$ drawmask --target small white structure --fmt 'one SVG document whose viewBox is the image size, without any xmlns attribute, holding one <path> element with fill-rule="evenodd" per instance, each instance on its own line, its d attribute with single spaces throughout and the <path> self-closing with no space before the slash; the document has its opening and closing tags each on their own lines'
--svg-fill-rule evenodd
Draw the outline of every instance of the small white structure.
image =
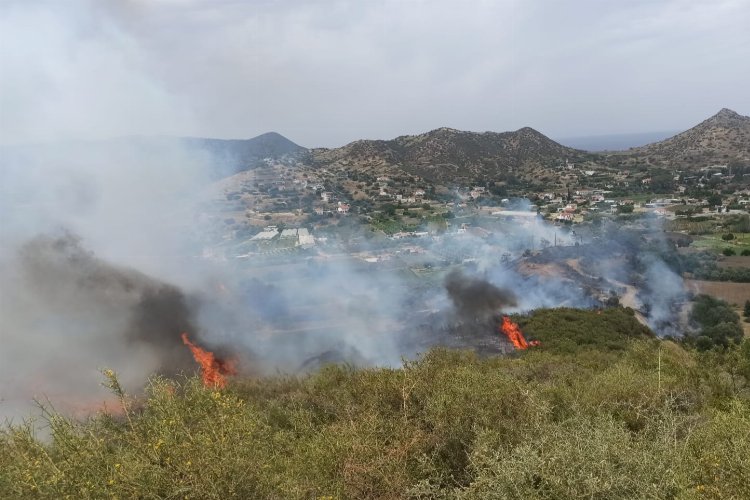
<svg viewBox="0 0 750 500">
<path fill-rule="evenodd" d="M 315 239 L 309 232 L 306 228 L 299 228 L 298 231 L 299 245 L 304 247 L 315 246 Z"/>
<path fill-rule="evenodd" d="M 251 241 L 267 241 L 272 239 L 278 235 L 278 231 L 276 228 L 272 229 L 266 228 L 265 230 L 255 235 L 251 239 Z"/>
</svg>

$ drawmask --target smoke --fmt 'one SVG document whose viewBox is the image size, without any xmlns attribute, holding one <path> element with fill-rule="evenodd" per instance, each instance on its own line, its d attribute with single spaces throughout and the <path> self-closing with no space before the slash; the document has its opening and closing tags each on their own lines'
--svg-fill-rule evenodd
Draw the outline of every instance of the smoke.
<svg viewBox="0 0 750 500">
<path fill-rule="evenodd" d="M 283 258 L 255 254 L 239 260 L 222 225 L 225 207 L 215 205 L 213 178 L 217 159 L 177 139 L 132 137 L 89 142 L 75 139 L 138 133 L 128 125 L 151 120 L 155 130 L 191 128 L 191 109 L 142 66 L 145 48 L 108 16 L 106 7 L 69 9 L 47 1 L 31 7 L 21 1 L 8 8 L 0 32 L 15 35 L 13 46 L 24 46 L 28 57 L 14 57 L 11 50 L 0 53 L 3 72 L 0 101 L 13 104 L 12 113 L 1 113 L 3 136 L 20 145 L 2 148 L 0 159 L 0 382 L 0 415 L 26 415 L 32 396 L 48 397 L 59 405 L 90 407 L 108 394 L 100 385 L 99 367 L 117 370 L 125 387 L 136 392 L 153 372 L 169 375 L 197 369 L 179 335 L 184 331 L 205 348 L 238 354 L 248 371 L 261 373 L 305 371 L 329 361 L 390 366 L 445 339 L 431 330 L 417 327 L 435 312 L 454 311 L 461 317 L 482 320 L 501 310 L 526 311 L 541 307 L 591 307 L 601 303 L 594 295 L 598 288 L 629 286 L 631 275 L 645 276 L 651 287 L 638 286 L 637 299 L 650 304 L 654 325 L 669 321 L 677 281 L 660 259 L 628 259 L 644 246 L 625 232 L 592 244 L 593 235 L 575 235 L 537 219 L 497 224 L 486 237 L 456 231 L 418 242 L 424 253 L 416 257 L 402 253 L 396 242 L 360 246 L 357 251 L 345 243 L 328 243 L 318 250 Z M 360 253 L 380 256 L 375 263 L 362 259 Z M 242 219 L 245 213 L 228 210 L 233 218 Z M 202 255 L 223 256 L 213 262 Z"/>
<path fill-rule="evenodd" d="M 656 332 L 662 335 L 680 336 L 684 330 L 680 328 L 679 313 L 679 308 L 687 299 L 687 291 L 681 277 L 674 271 L 668 267 L 666 263 L 653 256 L 648 256 L 644 276 L 644 285 L 639 296 L 642 303 L 646 306 L 648 314 L 647 318 L 649 326 Z"/>
<path fill-rule="evenodd" d="M 7 356 L 0 370 L 0 388 L 4 402 L 10 404 L 24 400 L 34 395 L 54 398 L 58 403 L 85 404 L 97 395 L 103 396 L 96 386 L 99 377 L 91 373 L 98 368 L 111 367 L 120 371 L 124 385 L 136 391 L 150 373 L 158 373 L 169 376 L 194 371 L 195 363 L 179 337 L 182 331 L 198 336 L 203 332 L 195 320 L 204 300 L 186 295 L 180 288 L 126 267 L 109 264 L 83 248 L 80 239 L 67 231 L 58 234 L 37 236 L 20 247 L 14 257 L 4 259 L 0 279 L 3 295 L 0 305 L 3 351 Z"/>
<path fill-rule="evenodd" d="M 658 227 L 627 230 L 621 227 L 575 228 L 576 234 L 540 220 L 482 222 L 492 231 L 481 235 L 457 231 L 417 241 L 422 253 L 402 253 L 401 243 L 390 240 L 369 246 L 358 240 L 356 252 L 348 244 L 330 242 L 298 256 L 278 257 L 256 253 L 239 260 L 231 245 L 216 236 L 222 208 L 208 204 L 212 157 L 181 148 L 179 141 L 132 139 L 89 144 L 71 144 L 15 149 L 2 165 L 5 192 L 0 207 L 8 222 L 0 249 L 0 285 L 3 292 L 0 328 L 4 342 L 0 370 L 0 412 L 23 414 L 21 402 L 41 393 L 57 401 L 88 402 L 107 395 L 99 386 L 98 368 L 107 367 L 120 371 L 125 386 L 137 391 L 151 373 L 174 374 L 197 369 L 179 335 L 184 331 L 206 348 L 238 355 L 248 372 L 263 373 L 307 371 L 328 362 L 391 366 L 445 340 L 430 322 L 431 315 L 451 313 L 495 339 L 498 335 L 490 320 L 494 314 L 563 306 L 588 308 L 602 305 L 602 293 L 615 289 L 621 298 L 632 292 L 633 304 L 659 334 L 674 322 L 682 281 L 659 256 L 668 250 Z M 417 276 L 411 271 L 422 266 L 427 274 Z M 222 256 L 214 261 L 203 258 L 203 254 Z M 373 263 L 362 256 L 378 255 Z"/>
<path fill-rule="evenodd" d="M 127 388 L 137 391 L 151 373 L 172 374 L 195 367 L 179 338 L 181 328 L 196 336 L 205 333 L 199 317 L 210 301 L 198 291 L 217 274 L 193 257 L 201 252 L 200 239 L 210 225 L 199 210 L 214 161 L 209 154 L 183 147 L 181 141 L 165 138 L 147 139 L 135 137 L 90 141 L 101 138 L 144 132 L 142 124 L 149 123 L 149 134 L 190 128 L 194 122 L 190 108 L 144 65 L 149 52 L 113 15 L 114 4 L 98 2 L 10 2 L 0 4 L 0 39 L 10 50 L 0 51 L 0 100 L 3 109 L 0 119 L 0 213 L 0 416 L 27 415 L 32 397 L 49 398 L 63 410 L 90 407 L 107 396 L 97 369 L 114 368 Z"/>
<path fill-rule="evenodd" d="M 458 270 L 454 270 L 447 275 L 445 281 L 445 288 L 453 303 L 459 316 L 469 318 L 484 319 L 497 313 L 504 308 L 516 306 L 517 302 L 516 296 L 512 291 L 500 288 L 484 280 L 473 277 L 468 277 Z"/>
<path fill-rule="evenodd" d="M 113 342 L 116 347 L 135 344 L 148 349 L 157 363 L 151 370 L 166 374 L 174 374 L 181 370 L 190 370 L 192 365 L 179 337 L 180 332 L 196 332 L 194 314 L 189 300 L 179 288 L 149 277 L 135 270 L 116 267 L 101 260 L 81 246 L 80 240 L 68 232 L 57 236 L 38 236 L 21 248 L 18 261 L 19 277 L 23 285 L 10 291 L 11 295 L 21 288 L 43 304 L 47 312 L 61 317 L 66 323 L 63 328 L 86 332 L 87 323 L 105 331 L 89 331 L 100 343 Z M 132 349 L 124 348 L 123 352 L 127 353 Z"/>
</svg>

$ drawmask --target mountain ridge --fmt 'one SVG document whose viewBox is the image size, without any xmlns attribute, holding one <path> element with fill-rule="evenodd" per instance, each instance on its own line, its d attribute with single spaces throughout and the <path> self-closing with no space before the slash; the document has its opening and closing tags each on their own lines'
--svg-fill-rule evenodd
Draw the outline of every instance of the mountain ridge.
<svg viewBox="0 0 750 500">
<path fill-rule="evenodd" d="M 446 127 L 442 127 L 420 134 L 399 136 L 389 140 L 357 140 L 338 148 L 319 148 L 311 150 L 314 165 L 360 166 L 364 168 L 383 167 L 397 168 L 410 174 L 436 181 L 445 180 L 446 174 L 451 173 L 453 177 L 470 179 L 519 172 L 523 174 L 542 167 L 550 167 L 554 163 L 568 158 L 577 159 L 584 157 L 586 152 L 561 145 L 531 127 L 524 127 L 514 131 L 500 132 L 477 132 L 463 131 Z"/>
<path fill-rule="evenodd" d="M 129 136 L 100 141 L 84 141 L 68 143 L 85 149 L 132 148 L 147 152 L 178 146 L 190 152 L 212 155 L 211 175 L 215 180 L 260 167 L 267 159 L 312 167 L 367 171 L 375 173 L 401 172 L 439 183 L 461 183 L 484 179 L 511 180 L 515 178 L 538 184 L 553 182 L 560 174 L 560 168 L 571 163 L 590 169 L 602 166 L 618 169 L 639 166 L 665 167 L 673 169 L 688 169 L 735 162 L 750 164 L 750 118 L 723 107 L 720 111 L 691 128 L 660 141 L 621 151 L 590 152 L 563 145 L 531 127 L 523 127 L 513 131 L 497 132 L 489 131 L 477 132 L 441 127 L 419 134 L 401 135 L 391 139 L 360 139 L 336 148 L 305 148 L 276 132 L 267 132 L 248 139 L 218 139 L 214 138 Z M 25 153 L 44 147 L 54 150 L 59 144 L 2 147 L 3 157 L 9 151 Z"/>
</svg>

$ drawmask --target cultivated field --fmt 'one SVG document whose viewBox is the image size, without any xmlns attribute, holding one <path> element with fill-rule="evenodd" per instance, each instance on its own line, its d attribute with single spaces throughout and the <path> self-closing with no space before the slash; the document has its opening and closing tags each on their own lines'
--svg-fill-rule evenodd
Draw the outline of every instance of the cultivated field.
<svg viewBox="0 0 750 500">
<path fill-rule="evenodd" d="M 750 256 L 732 256 L 728 257 L 725 257 L 718 261 L 717 263 L 720 268 L 731 268 L 750 267 Z"/>
<path fill-rule="evenodd" d="M 741 283 L 697 280 L 684 280 L 690 290 L 696 293 L 702 293 L 714 296 L 723 299 L 731 304 L 742 305 L 746 300 L 750 299 L 750 283 Z"/>
</svg>

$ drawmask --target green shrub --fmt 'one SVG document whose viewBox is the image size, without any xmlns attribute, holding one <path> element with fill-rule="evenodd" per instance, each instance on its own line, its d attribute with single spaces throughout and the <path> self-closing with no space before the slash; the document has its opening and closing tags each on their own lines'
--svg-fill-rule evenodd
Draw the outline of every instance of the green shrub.
<svg viewBox="0 0 750 500">
<path fill-rule="evenodd" d="M 716 346 L 727 347 L 730 342 L 739 342 L 743 336 L 743 332 L 740 321 L 740 317 L 728 303 L 720 299 L 703 294 L 695 297 L 691 314 L 691 320 L 697 324 L 701 329 L 699 336 L 695 339 L 696 347 L 703 350 Z"/>
<path fill-rule="evenodd" d="M 650 330 L 638 322 L 632 309 L 616 307 L 598 310 L 586 310 L 567 308 L 536 310 L 526 317 L 515 318 L 527 336 L 540 340 L 547 350 L 563 352 L 577 352 L 583 347 L 621 350 L 626 349 L 631 339 L 654 336 Z"/>
<path fill-rule="evenodd" d="M 626 309 L 615 308 L 599 312 L 568 309 L 538 311 L 521 319 L 527 334 L 543 340 L 541 346 L 511 356 L 479 358 L 475 353 L 436 348 L 397 369 L 328 365 L 312 375 L 237 379 L 221 392 L 204 388 L 196 377 L 177 381 L 154 378 L 142 396 L 125 396 L 114 374 L 107 372 L 109 384 L 120 401 L 121 410 L 79 422 L 48 412 L 49 439 L 37 439 L 32 423 L 7 427 L 0 431 L 0 498 L 575 498 L 750 498 L 750 412 L 747 380 L 750 375 L 750 343 L 701 354 L 672 342 L 655 339 Z"/>
</svg>

